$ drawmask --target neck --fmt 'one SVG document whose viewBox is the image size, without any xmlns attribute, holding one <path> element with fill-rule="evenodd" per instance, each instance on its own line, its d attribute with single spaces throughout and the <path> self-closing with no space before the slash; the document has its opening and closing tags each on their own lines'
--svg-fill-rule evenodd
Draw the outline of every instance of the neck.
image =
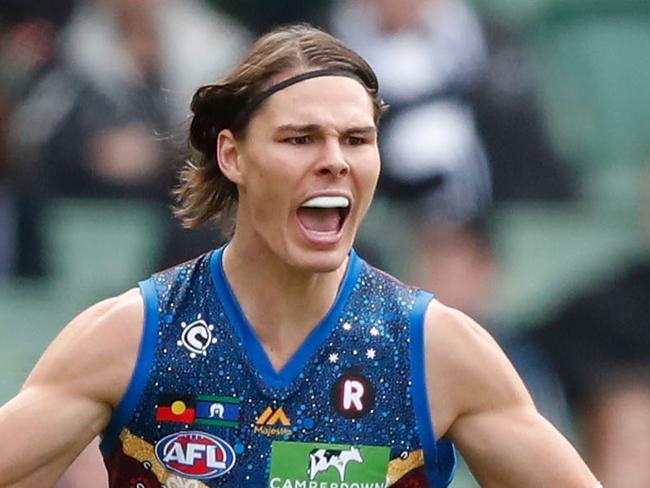
<svg viewBox="0 0 650 488">
<path fill-rule="evenodd" d="M 274 367 L 278 370 L 289 360 L 310 333 L 325 316 L 333 304 L 347 267 L 347 260 L 336 270 L 329 272 L 313 272 L 295 268 L 282 261 L 268 249 L 260 249 L 259 245 L 249 246 L 235 236 L 224 251 L 223 264 L 225 274 L 246 318 L 256 333 Z"/>
</svg>

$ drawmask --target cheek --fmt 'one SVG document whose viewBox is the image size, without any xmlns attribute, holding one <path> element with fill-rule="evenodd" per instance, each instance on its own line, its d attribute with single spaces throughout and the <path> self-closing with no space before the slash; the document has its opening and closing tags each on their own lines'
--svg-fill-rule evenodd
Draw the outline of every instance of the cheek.
<svg viewBox="0 0 650 488">
<path fill-rule="evenodd" d="M 374 190 L 377 184 L 380 172 L 380 164 L 378 155 L 371 155 L 358 165 L 357 176 L 358 184 L 365 190 L 363 191 L 374 193 Z"/>
<path fill-rule="evenodd" d="M 250 199 L 256 213 L 271 216 L 276 215 L 281 207 L 283 202 L 283 190 L 280 181 L 274 178 L 270 175 L 259 175 L 257 179 L 250 187 Z"/>
<path fill-rule="evenodd" d="M 245 163 L 244 180 L 244 184 L 248 194 L 256 200 L 263 197 L 268 198 L 272 198 L 277 191 L 277 187 L 281 180 L 281 167 L 268 155 L 258 155 L 257 151 L 249 154 Z"/>
<path fill-rule="evenodd" d="M 280 163 L 275 164 L 270 163 L 257 165 L 247 176 L 247 188 L 248 198 L 254 218 L 259 226 L 270 227 L 277 226 L 278 219 L 286 219 L 286 211 L 289 207 L 292 183 L 290 175 L 283 171 Z"/>
<path fill-rule="evenodd" d="M 376 163 L 373 167 L 372 170 L 372 177 L 371 175 L 373 187 L 376 186 L 380 175 L 381 167 L 379 160 L 378 159 Z"/>
</svg>

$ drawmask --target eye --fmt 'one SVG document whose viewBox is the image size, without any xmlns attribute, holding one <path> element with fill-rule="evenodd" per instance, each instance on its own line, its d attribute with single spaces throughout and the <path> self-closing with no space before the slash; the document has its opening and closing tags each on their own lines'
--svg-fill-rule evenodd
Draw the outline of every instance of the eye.
<svg viewBox="0 0 650 488">
<path fill-rule="evenodd" d="M 308 135 L 303 135 L 299 136 L 295 136 L 285 139 L 285 142 L 288 142 L 289 144 L 296 145 L 303 145 L 308 144 L 312 142 L 312 137 Z"/>
<path fill-rule="evenodd" d="M 364 137 L 358 136 L 347 136 L 345 142 L 349 145 L 353 146 L 357 146 L 365 144 L 368 142 L 368 139 Z"/>
</svg>

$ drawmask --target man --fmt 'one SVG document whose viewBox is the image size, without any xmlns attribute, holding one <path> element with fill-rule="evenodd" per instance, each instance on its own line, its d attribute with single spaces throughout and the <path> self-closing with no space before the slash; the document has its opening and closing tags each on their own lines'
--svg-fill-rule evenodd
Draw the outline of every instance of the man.
<svg viewBox="0 0 650 488">
<path fill-rule="evenodd" d="M 49 487 L 95 435 L 103 433 L 102 448 L 112 487 L 319 487 L 447 486 L 454 472 L 453 441 L 458 445 L 482 486 L 594 488 L 598 483 L 570 445 L 538 414 L 523 385 L 494 341 L 472 319 L 431 299 L 431 295 L 406 286 L 363 262 L 351 249 L 358 227 L 371 201 L 379 173 L 377 122 L 383 109 L 374 75 L 364 60 L 330 36 L 305 25 L 278 29 L 259 40 L 241 64 L 221 83 L 202 87 L 194 96 L 190 143 L 198 153 L 181 177 L 179 214 L 190 226 L 217 217 L 234 216 L 234 232 L 227 246 L 158 274 L 123 295 L 95 305 L 73 320 L 49 347 L 19 394 L 0 410 L 0 436 L 7 443 L 0 460 L 0 487 Z"/>
</svg>

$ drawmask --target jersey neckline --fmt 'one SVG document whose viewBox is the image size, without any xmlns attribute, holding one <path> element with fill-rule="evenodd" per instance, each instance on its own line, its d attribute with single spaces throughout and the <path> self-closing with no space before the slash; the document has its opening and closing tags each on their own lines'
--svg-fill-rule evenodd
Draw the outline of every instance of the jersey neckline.
<svg viewBox="0 0 650 488">
<path fill-rule="evenodd" d="M 317 352 L 330 335 L 335 326 L 348 299 L 353 290 L 362 269 L 362 261 L 354 250 L 350 251 L 347 268 L 338 290 L 337 295 L 330 309 L 321 321 L 311 332 L 280 371 L 276 371 L 258 337 L 242 310 L 236 298 L 223 269 L 223 253 L 225 245 L 215 250 L 210 258 L 210 270 L 217 297 L 223 305 L 225 314 L 241 342 L 244 349 L 244 353 L 258 374 L 268 387 L 276 389 L 283 388 L 290 386 L 303 369 L 307 363 Z"/>
</svg>

